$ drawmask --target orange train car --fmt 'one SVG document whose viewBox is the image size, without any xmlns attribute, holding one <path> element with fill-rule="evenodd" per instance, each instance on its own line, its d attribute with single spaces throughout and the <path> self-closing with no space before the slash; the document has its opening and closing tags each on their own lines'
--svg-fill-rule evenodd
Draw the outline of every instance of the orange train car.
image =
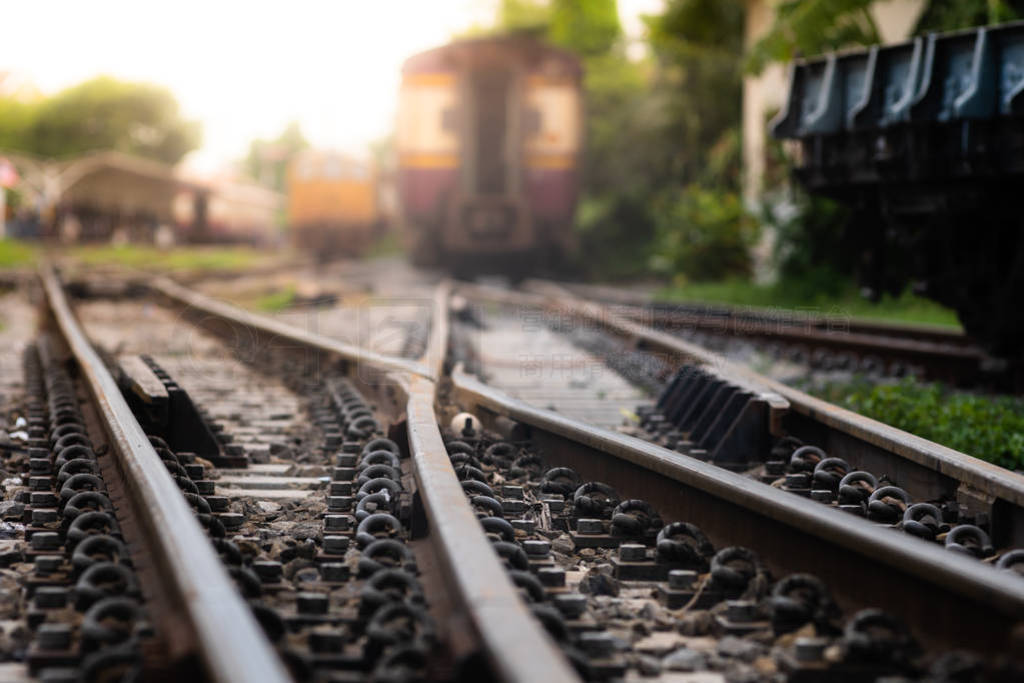
<svg viewBox="0 0 1024 683">
<path fill-rule="evenodd" d="M 293 242 L 297 247 L 316 251 L 323 254 L 341 254 L 358 255 L 366 251 L 375 236 L 380 220 L 380 210 L 378 204 L 376 172 L 372 164 L 337 153 L 309 150 L 298 155 L 291 163 L 287 171 L 288 220 Z"/>
<path fill-rule="evenodd" d="M 572 246 L 571 225 L 577 201 L 582 140 L 582 66 L 576 56 L 527 36 L 501 36 L 459 41 L 410 57 L 403 66 L 396 134 L 398 194 L 403 225 L 414 261 L 421 264 L 444 264 L 458 270 L 528 266 L 555 260 Z"/>
</svg>

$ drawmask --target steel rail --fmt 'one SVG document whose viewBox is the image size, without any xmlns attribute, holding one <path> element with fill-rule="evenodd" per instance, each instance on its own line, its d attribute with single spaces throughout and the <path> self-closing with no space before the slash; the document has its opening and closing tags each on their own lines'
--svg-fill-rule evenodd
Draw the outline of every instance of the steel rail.
<svg viewBox="0 0 1024 683">
<path fill-rule="evenodd" d="M 928 378 L 956 382 L 979 375 L 987 358 L 980 348 L 966 344 L 966 336 L 953 337 L 960 344 L 880 332 L 844 330 L 827 327 L 824 320 L 815 325 L 786 322 L 778 318 L 732 313 L 726 317 L 707 315 L 697 312 L 686 314 L 668 314 L 647 308 L 616 305 L 609 309 L 618 317 L 649 326 L 660 320 L 684 328 L 706 331 L 716 335 L 774 341 L 794 346 L 850 352 L 860 357 L 874 357 L 921 367 Z M 573 299 L 578 296 L 561 285 L 540 281 L 529 281 L 523 285 L 529 292 L 562 299 Z M 675 331 L 664 330 L 676 336 Z"/>
<path fill-rule="evenodd" d="M 238 683 L 290 681 L 291 677 L 231 579 L 202 528 L 125 401 L 115 381 L 79 326 L 53 269 L 47 265 L 39 272 L 48 304 L 59 329 L 74 357 L 94 401 L 118 463 L 126 479 L 126 491 L 147 534 L 146 543 L 157 554 L 152 559 L 165 583 L 149 589 L 171 593 L 194 631 L 195 644 L 212 680 Z"/>
<path fill-rule="evenodd" d="M 604 305 L 562 294 L 530 293 L 518 300 L 520 305 L 534 306 L 538 303 L 558 314 L 589 320 L 633 345 L 707 367 L 720 377 L 756 393 L 779 396 L 787 406 L 779 426 L 792 432 L 803 432 L 823 441 L 817 444 L 832 454 L 847 459 L 857 467 L 880 466 L 892 476 L 899 460 L 925 469 L 935 480 L 955 482 L 964 488 L 959 492 L 969 498 L 990 503 L 999 511 L 1007 528 L 1006 536 L 1018 544 L 1024 542 L 1024 476 L 832 404 L 769 378 L 697 345 L 623 317 Z M 460 285 L 457 290 L 472 296 L 510 303 L 516 302 L 516 293 L 471 285 Z M 905 477 L 921 488 L 938 489 L 936 482 L 923 482 L 920 472 L 908 471 Z M 897 456 L 897 463 L 891 462 L 892 456 Z M 993 505 L 1003 500 L 1005 506 Z"/>
<path fill-rule="evenodd" d="M 684 301 L 656 300 L 650 297 L 604 286 L 573 283 L 555 283 L 544 280 L 529 280 L 523 284 L 528 287 L 554 284 L 586 299 L 614 306 L 627 317 L 671 320 L 677 315 L 686 319 L 695 315 L 714 319 L 721 324 L 742 325 L 750 321 L 772 321 L 778 324 L 822 330 L 840 330 L 849 333 L 926 341 L 941 344 L 964 346 L 972 345 L 972 341 L 959 329 L 926 323 L 907 323 L 879 319 L 859 318 L 789 309 Z"/>
<path fill-rule="evenodd" d="M 428 375 L 430 371 L 419 362 L 375 352 L 361 347 L 303 330 L 284 322 L 253 313 L 186 288 L 167 278 L 159 278 L 146 284 L 151 290 L 181 305 L 245 328 L 261 332 L 303 346 L 315 347 L 351 362 L 368 365 L 379 370 Z"/>
<path fill-rule="evenodd" d="M 437 382 L 433 378 L 440 376 L 448 343 L 448 285 L 443 283 L 435 293 L 432 327 L 424 357 L 418 362 L 377 354 L 281 323 L 196 293 L 166 279 L 151 283 L 153 291 L 203 314 L 286 339 L 298 345 L 356 362 L 377 371 L 392 389 L 405 395 L 406 424 L 415 480 L 427 517 L 431 541 L 443 565 L 444 580 L 478 637 L 486 657 L 501 680 L 513 683 L 534 683 L 538 680 L 571 683 L 580 680 L 571 666 L 524 604 L 516 588 L 508 577 L 469 504 L 448 457 L 438 426 L 435 408 Z"/>
<path fill-rule="evenodd" d="M 919 627 L 926 626 L 940 647 L 964 646 L 965 641 L 982 651 L 998 651 L 1007 646 L 1014 626 L 1024 620 L 1024 582 L 1017 576 L 911 536 L 826 507 L 637 438 L 601 429 L 522 402 L 486 385 L 457 367 L 452 373 L 453 395 L 463 409 L 474 411 L 481 420 L 500 415 L 525 426 L 552 464 L 573 467 L 585 476 L 611 482 L 627 497 L 633 494 L 650 502 L 665 515 L 668 511 L 703 528 L 716 543 L 741 544 L 757 550 L 770 568 L 784 572 L 810 571 L 824 577 L 841 605 L 856 608 L 880 605 Z"/>
</svg>

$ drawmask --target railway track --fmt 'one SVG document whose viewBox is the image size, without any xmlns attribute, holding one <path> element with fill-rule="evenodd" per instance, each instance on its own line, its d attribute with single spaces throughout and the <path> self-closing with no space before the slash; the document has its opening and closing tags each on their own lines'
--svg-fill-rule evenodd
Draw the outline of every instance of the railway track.
<svg viewBox="0 0 1024 683">
<path fill-rule="evenodd" d="M 50 391 L 71 386 L 98 464 L 138 586 L 139 620 L 121 628 L 114 665 L 169 677 L 190 671 L 213 680 L 302 680 L 499 678 L 503 680 L 638 679 L 701 672 L 714 679 L 856 680 L 887 675 L 942 677 L 965 671 L 1013 676 L 1024 611 L 1021 565 L 993 566 L 1022 544 L 1024 488 L 1020 477 L 810 399 L 679 339 L 613 314 L 599 305 L 559 296 L 485 292 L 443 284 L 435 291 L 425 351 L 413 359 L 385 355 L 238 309 L 162 279 L 149 283 L 146 301 L 106 317 L 79 304 L 84 333 L 54 273 L 42 275 L 54 324 L 28 355 L 29 389 L 49 404 L 32 403 L 35 428 L 49 427 L 70 402 Z M 453 293 L 585 317 L 623 349 L 657 353 L 667 390 L 639 410 L 645 422 L 626 435 L 510 397 L 465 371 L 448 313 Z M 982 561 L 872 520 L 811 499 L 797 485 L 804 470 L 782 473 L 782 487 L 764 483 L 797 438 L 843 460 L 851 468 L 876 468 L 901 484 L 912 501 L 953 500 L 989 535 L 993 549 Z M 195 418 L 213 435 L 208 457 L 191 457 L 174 425 Z M 122 336 L 132 320 L 160 336 L 145 359 Z M 32 672 L 81 671 L 82 661 L 66 653 L 60 665 L 33 659 Z M 193 396 L 193 412 L 154 409 L 182 393 Z M 692 413 L 700 430 L 675 424 L 668 407 Z M 69 649 L 81 654 L 82 629 L 72 625 Z M 379 523 L 360 529 L 359 512 Z M 34 637 L 58 637 L 37 625 Z"/>
<path fill-rule="evenodd" d="M 1006 364 L 992 358 L 961 332 L 931 325 L 862 320 L 836 314 L 826 315 L 814 312 L 708 304 L 659 302 L 602 287 L 566 285 L 543 281 L 532 281 L 525 284 L 529 291 L 567 296 L 579 295 L 602 304 L 619 316 L 703 344 L 722 348 L 731 341 L 748 340 L 766 350 L 771 356 L 817 369 L 859 372 L 871 375 L 896 376 L 912 375 L 964 387 L 988 386 L 1005 391 L 1014 389 L 1009 383 Z"/>
</svg>

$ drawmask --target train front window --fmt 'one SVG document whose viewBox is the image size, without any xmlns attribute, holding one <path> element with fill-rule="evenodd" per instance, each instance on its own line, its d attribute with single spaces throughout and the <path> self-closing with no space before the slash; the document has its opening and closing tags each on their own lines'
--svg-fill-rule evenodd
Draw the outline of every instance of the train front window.
<svg viewBox="0 0 1024 683">
<path fill-rule="evenodd" d="M 508 131 L 508 111 L 510 91 L 512 80 L 510 72 L 502 69 L 482 69 L 473 72 L 470 81 L 473 104 L 473 115 L 471 136 L 475 152 L 473 160 L 477 191 L 486 194 L 500 194 L 505 193 L 508 179 L 507 139 Z"/>
</svg>

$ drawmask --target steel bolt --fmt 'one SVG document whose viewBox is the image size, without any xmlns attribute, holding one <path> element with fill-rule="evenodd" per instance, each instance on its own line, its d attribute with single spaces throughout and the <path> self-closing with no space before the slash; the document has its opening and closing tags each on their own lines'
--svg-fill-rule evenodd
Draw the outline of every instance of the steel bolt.
<svg viewBox="0 0 1024 683">
<path fill-rule="evenodd" d="M 319 593 L 303 592 L 297 594 L 296 599 L 296 605 L 298 613 L 307 615 L 326 614 L 328 610 L 329 603 L 327 595 Z"/>
<path fill-rule="evenodd" d="M 337 466 L 332 471 L 332 481 L 341 481 L 352 482 L 356 477 L 356 472 L 354 467 Z"/>
<path fill-rule="evenodd" d="M 264 561 L 254 561 L 252 565 L 253 569 L 263 582 L 270 583 L 274 583 L 280 581 L 283 573 L 282 563 L 275 561 L 262 560 Z"/>
<path fill-rule="evenodd" d="M 33 508 L 57 508 L 59 501 L 58 495 L 50 491 L 32 491 L 30 495 L 29 501 Z"/>
<path fill-rule="evenodd" d="M 586 596 L 576 593 L 570 594 L 562 594 L 554 596 L 553 601 L 557 609 L 566 617 L 570 619 L 575 619 L 581 616 L 585 612 L 587 604 L 587 600 Z"/>
<path fill-rule="evenodd" d="M 342 434 L 338 431 L 328 431 L 324 433 L 324 442 L 326 447 L 333 449 L 341 445 Z"/>
<path fill-rule="evenodd" d="M 832 491 L 828 489 L 812 489 L 810 492 L 810 498 L 813 500 L 824 503 L 831 503 L 834 499 L 834 495 Z"/>
<path fill-rule="evenodd" d="M 602 521 L 598 519 L 586 519 L 582 518 L 577 520 L 576 529 L 578 534 L 594 535 L 603 533 L 604 529 Z"/>
<path fill-rule="evenodd" d="M 323 537 L 323 550 L 325 554 L 338 555 L 343 555 L 348 549 L 350 540 L 348 536 L 332 535 L 328 535 Z"/>
<path fill-rule="evenodd" d="M 356 466 L 357 462 L 358 453 L 343 452 L 337 454 L 335 460 L 335 466 L 342 468 L 353 468 Z"/>
<path fill-rule="evenodd" d="M 223 512 L 229 510 L 229 499 L 224 496 L 206 496 L 205 499 L 213 512 Z"/>
<path fill-rule="evenodd" d="M 801 662 L 811 662 L 820 661 L 823 657 L 827 643 L 826 639 L 818 637 L 798 637 L 795 642 L 795 655 L 797 660 Z"/>
<path fill-rule="evenodd" d="M 726 602 L 726 616 L 731 622 L 738 623 L 748 623 L 754 620 L 756 613 L 756 605 L 753 601 L 745 600 L 730 600 Z"/>
<path fill-rule="evenodd" d="M 33 599 L 35 606 L 41 609 L 58 609 L 66 606 L 68 599 L 68 589 L 63 587 L 55 586 L 40 586 L 35 591 Z"/>
<path fill-rule="evenodd" d="M 200 479 L 193 482 L 197 489 L 198 494 L 202 496 L 211 496 L 215 495 L 215 481 L 211 480 L 204 480 Z"/>
<path fill-rule="evenodd" d="M 350 570 L 348 566 L 342 563 L 326 562 L 319 565 L 320 576 L 323 581 L 335 583 L 347 581 L 350 575 Z"/>
<path fill-rule="evenodd" d="M 587 631 L 579 635 L 579 641 L 582 648 L 589 656 L 596 658 L 601 658 L 610 656 L 615 652 L 616 646 L 616 638 L 606 631 Z"/>
<path fill-rule="evenodd" d="M 546 540 L 524 540 L 521 544 L 526 554 L 531 557 L 540 558 L 545 557 L 549 554 L 551 546 L 550 542 Z"/>
<path fill-rule="evenodd" d="M 48 458 L 44 457 L 38 458 L 30 458 L 29 463 L 29 467 L 31 475 L 49 475 L 52 471 L 52 464 Z"/>
<path fill-rule="evenodd" d="M 187 475 L 191 479 L 196 480 L 203 479 L 205 472 L 205 467 L 201 464 L 196 463 L 192 464 L 183 465 Z"/>
<path fill-rule="evenodd" d="M 29 487 L 31 491 L 51 491 L 53 488 L 53 476 L 33 476 L 29 478 Z"/>
<path fill-rule="evenodd" d="M 785 477 L 785 487 L 793 489 L 805 489 L 809 487 L 810 483 L 810 476 L 805 472 L 798 472 L 794 473 L 788 473 Z"/>
<path fill-rule="evenodd" d="M 669 588 L 673 590 L 683 591 L 691 589 L 697 578 L 697 572 L 690 570 L 676 569 L 668 571 L 668 578 Z"/>
<path fill-rule="evenodd" d="M 501 501 L 502 509 L 504 514 L 520 514 L 526 511 L 527 507 L 525 501 L 513 499 L 504 499 Z"/>
<path fill-rule="evenodd" d="M 347 531 L 350 527 L 351 518 L 347 515 L 326 515 L 324 518 L 324 529 L 327 531 Z"/>
<path fill-rule="evenodd" d="M 619 546 L 619 558 L 621 561 L 634 562 L 642 562 L 646 560 L 646 548 L 643 544 L 624 543 Z"/>
<path fill-rule="evenodd" d="M 329 486 L 328 496 L 352 496 L 352 482 L 350 481 L 332 481 Z"/>
<path fill-rule="evenodd" d="M 565 502 L 564 499 L 558 498 L 553 498 L 549 497 L 542 500 L 543 503 L 547 505 L 551 513 L 556 514 L 562 512 L 565 506 Z"/>
<path fill-rule="evenodd" d="M 41 526 L 45 524 L 55 522 L 58 516 L 57 510 L 53 508 L 34 508 L 32 511 L 32 524 L 36 526 Z"/>
<path fill-rule="evenodd" d="M 357 441 L 346 441 L 342 443 L 341 452 L 345 454 L 358 454 L 362 448 L 362 444 Z M 353 456 L 352 464 L 355 465 L 355 459 Z"/>
<path fill-rule="evenodd" d="M 838 506 L 840 510 L 849 513 L 862 517 L 866 514 L 863 506 L 859 504 L 842 504 Z"/>
<path fill-rule="evenodd" d="M 765 473 L 768 475 L 781 475 L 785 473 L 786 463 L 782 460 L 765 461 Z"/>
<path fill-rule="evenodd" d="M 58 571 L 63 561 L 63 556 L 57 555 L 37 555 L 34 561 L 34 570 L 37 574 L 48 575 Z"/>
<path fill-rule="evenodd" d="M 503 485 L 501 488 L 501 496 L 506 499 L 524 500 L 524 491 L 522 486 L 512 485 Z"/>
<path fill-rule="evenodd" d="M 333 630 L 331 631 L 312 631 L 309 636 L 309 647 L 315 653 L 331 653 L 338 652 L 342 649 L 345 639 L 344 631 Z"/>
<path fill-rule="evenodd" d="M 509 520 L 514 529 L 521 530 L 528 534 L 534 533 L 536 525 L 533 519 L 517 519 Z"/>
<path fill-rule="evenodd" d="M 32 535 L 30 543 L 33 550 L 43 551 L 48 550 L 54 550 L 60 548 L 62 544 L 61 539 L 59 534 L 55 532 L 37 532 Z"/>
<path fill-rule="evenodd" d="M 328 510 L 331 512 L 346 512 L 352 509 L 352 496 L 328 496 Z"/>
<path fill-rule="evenodd" d="M 241 513 L 225 512 L 217 515 L 218 518 L 227 530 L 235 530 L 241 527 L 245 520 L 245 516 Z"/>
<path fill-rule="evenodd" d="M 697 448 L 689 449 L 688 454 L 695 459 L 703 461 L 707 461 L 710 457 L 708 451 L 705 449 Z"/>
<path fill-rule="evenodd" d="M 40 649 L 50 651 L 61 650 L 65 650 L 70 647 L 72 634 L 70 624 L 64 623 L 41 623 L 36 632 L 36 641 Z"/>
<path fill-rule="evenodd" d="M 563 569 L 556 567 L 540 567 L 537 572 L 537 577 L 543 586 L 548 587 L 564 587 L 566 582 L 566 575 Z"/>
</svg>

